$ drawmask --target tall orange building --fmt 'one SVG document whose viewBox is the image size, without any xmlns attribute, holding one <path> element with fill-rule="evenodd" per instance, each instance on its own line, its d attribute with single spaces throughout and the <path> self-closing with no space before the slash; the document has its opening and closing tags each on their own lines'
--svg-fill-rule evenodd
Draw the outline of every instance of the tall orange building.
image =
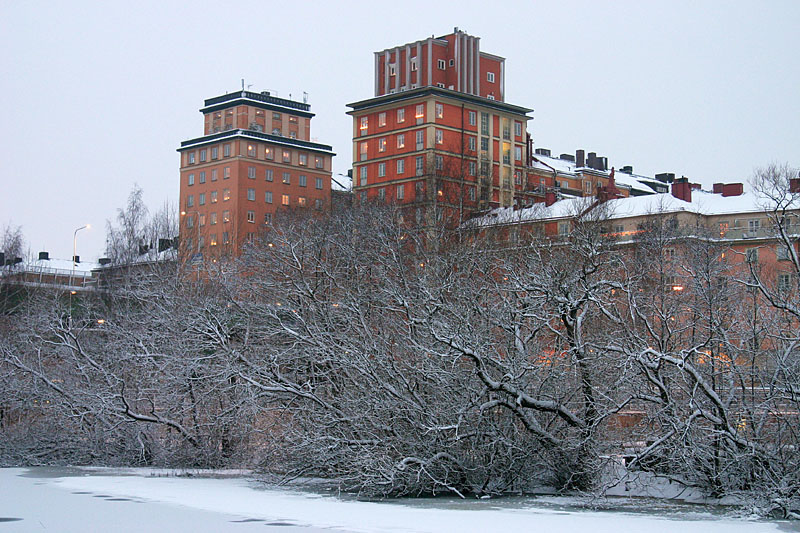
<svg viewBox="0 0 800 533">
<path fill-rule="evenodd" d="M 181 247 L 187 254 L 198 257 L 223 254 L 239 254 L 243 243 L 254 238 L 260 227 L 270 223 L 279 209 L 324 209 L 329 206 L 331 195 L 331 158 L 335 155 L 329 146 L 310 141 L 310 123 L 313 115 L 308 104 L 272 96 L 267 92 L 258 93 L 243 90 L 205 100 L 205 106 L 200 110 L 204 117 L 204 136 L 182 142 L 179 151 L 181 159 L 180 169 Z"/>
<path fill-rule="evenodd" d="M 391 202 L 415 208 L 417 218 L 432 213 L 456 221 L 474 211 L 494 207 L 529 204 L 535 200 L 526 184 L 529 143 L 526 126 L 532 110 L 504 102 L 504 58 L 480 52 L 479 39 L 456 29 L 452 34 L 391 48 L 375 54 L 375 98 L 348 104 L 353 121 L 353 187 L 358 202 L 377 201 Z"/>
</svg>

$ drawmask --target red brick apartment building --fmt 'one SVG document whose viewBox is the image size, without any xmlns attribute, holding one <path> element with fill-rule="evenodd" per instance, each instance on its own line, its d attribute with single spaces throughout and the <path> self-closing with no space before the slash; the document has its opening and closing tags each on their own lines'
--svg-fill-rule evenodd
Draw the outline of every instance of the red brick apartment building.
<svg viewBox="0 0 800 533">
<path fill-rule="evenodd" d="M 204 136 L 182 142 L 179 150 L 181 161 L 180 168 L 181 248 L 190 256 L 201 258 L 208 255 L 239 254 L 244 242 L 253 239 L 263 224 L 269 224 L 278 209 L 327 209 L 331 196 L 331 158 L 335 155 L 329 146 L 310 141 L 311 113 L 309 104 L 272 96 L 267 92 L 257 93 L 243 90 L 205 100 L 205 105 L 200 111 L 204 117 Z"/>
<path fill-rule="evenodd" d="M 431 211 L 423 208 L 436 207 L 436 215 L 456 220 L 483 208 L 530 204 L 535 199 L 526 186 L 529 140 L 526 127 L 532 110 L 504 102 L 504 58 L 480 52 L 480 40 L 457 29 L 452 34 L 437 38 L 433 37 L 375 53 L 375 97 L 349 104 L 353 121 L 353 188 L 358 202 L 383 201 L 414 207 L 418 218 Z"/>
</svg>

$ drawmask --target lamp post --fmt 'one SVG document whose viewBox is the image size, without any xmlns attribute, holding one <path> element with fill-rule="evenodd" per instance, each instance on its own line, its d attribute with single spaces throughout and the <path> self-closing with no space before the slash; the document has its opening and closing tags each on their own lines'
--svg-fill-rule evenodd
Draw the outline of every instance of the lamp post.
<svg viewBox="0 0 800 533">
<path fill-rule="evenodd" d="M 74 230 L 73 239 L 73 247 L 72 266 L 70 278 L 69 283 L 70 288 L 69 309 L 69 327 L 72 328 L 72 297 L 76 292 L 73 287 L 73 282 L 76 264 L 76 256 L 77 252 L 76 248 L 77 244 L 77 233 L 82 230 L 91 228 L 91 224 L 87 224 Z"/>
</svg>

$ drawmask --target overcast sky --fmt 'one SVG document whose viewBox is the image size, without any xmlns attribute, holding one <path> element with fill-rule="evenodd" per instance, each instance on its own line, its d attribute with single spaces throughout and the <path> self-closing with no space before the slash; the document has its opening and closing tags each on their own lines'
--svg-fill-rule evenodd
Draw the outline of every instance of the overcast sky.
<svg viewBox="0 0 800 533">
<path fill-rule="evenodd" d="M 755 168 L 775 161 L 800 166 L 800 1 L 632 1 L 428 2 L 280 2 L 256 1 L 22 2 L 0 1 L 0 97 L 7 120 L 0 136 L 1 176 L 0 225 L 21 225 L 32 254 L 45 249 L 54 257 L 70 257 L 74 229 L 91 222 L 92 229 L 78 234 L 78 254 L 90 261 L 104 255 L 106 221 L 113 218 L 136 182 L 142 187 L 151 211 L 179 197 L 179 141 L 201 136 L 203 99 L 241 89 L 241 78 L 255 91 L 267 90 L 299 101 L 306 91 L 313 111 L 312 137 L 335 148 L 334 173 L 346 173 L 351 164 L 351 125 L 345 104 L 373 96 L 373 51 L 451 32 L 455 26 L 481 39 L 481 50 L 506 57 L 506 101 L 535 109 L 529 127 L 537 147 L 549 148 L 556 154 L 582 148 L 606 156 L 616 168 L 630 163 L 637 173 L 675 172 L 707 185 L 717 181 L 747 181 Z"/>
</svg>

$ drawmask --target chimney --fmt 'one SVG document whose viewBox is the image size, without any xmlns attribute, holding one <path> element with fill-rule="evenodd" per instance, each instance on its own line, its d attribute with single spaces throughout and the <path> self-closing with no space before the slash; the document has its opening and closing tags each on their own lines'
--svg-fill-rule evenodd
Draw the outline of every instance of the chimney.
<svg viewBox="0 0 800 533">
<path fill-rule="evenodd" d="M 692 192 L 692 187 L 687 178 L 683 177 L 674 180 L 672 184 L 672 195 L 677 198 L 687 202 L 691 202 Z"/>
<path fill-rule="evenodd" d="M 556 195 L 554 191 L 552 190 L 548 190 L 545 194 L 545 205 L 548 207 L 552 205 L 556 202 Z"/>
<path fill-rule="evenodd" d="M 621 167 L 622 168 L 618 171 L 620 172 L 631 175 L 633 174 L 633 168 L 631 165 L 628 165 Z"/>
<path fill-rule="evenodd" d="M 596 162 L 597 157 L 595 152 L 588 152 L 587 157 L 586 166 L 593 169 L 596 169 L 597 161 Z"/>
<path fill-rule="evenodd" d="M 565 161 L 571 162 L 574 163 L 575 161 L 575 156 L 574 156 L 570 154 L 563 153 L 559 155 L 559 159 Z"/>
<path fill-rule="evenodd" d="M 714 183 L 713 186 L 713 193 L 716 194 L 722 194 L 725 184 L 721 183 Z"/>
<path fill-rule="evenodd" d="M 796 178 L 793 178 L 789 179 L 789 189 L 790 193 L 800 193 L 800 177 Z"/>
<path fill-rule="evenodd" d="M 606 157 L 599 157 L 597 158 L 598 166 L 597 170 L 605 171 L 608 170 L 608 158 Z"/>
<path fill-rule="evenodd" d="M 675 174 L 673 173 L 660 173 L 655 175 L 655 179 L 663 183 L 673 183 L 675 179 Z"/>
<path fill-rule="evenodd" d="M 691 183 L 690 186 L 692 190 L 701 190 L 701 184 L 697 183 Z"/>
<path fill-rule="evenodd" d="M 732 183 L 730 184 L 723 184 L 721 193 L 723 197 L 739 196 L 743 194 L 743 183 Z"/>
<path fill-rule="evenodd" d="M 75 255 L 74 257 L 73 255 L 73 262 L 76 263 L 80 263 L 80 257 L 79 255 Z"/>
<path fill-rule="evenodd" d="M 550 157 L 552 152 L 548 149 L 544 148 L 536 148 L 535 150 L 535 154 Z"/>
<path fill-rule="evenodd" d="M 576 166 L 579 167 L 584 167 L 585 165 L 585 154 L 584 150 L 576 150 Z"/>
<path fill-rule="evenodd" d="M 45 251 L 41 251 L 43 252 L 39 252 L 38 257 L 39 260 L 49 260 L 49 253 Z"/>
</svg>

